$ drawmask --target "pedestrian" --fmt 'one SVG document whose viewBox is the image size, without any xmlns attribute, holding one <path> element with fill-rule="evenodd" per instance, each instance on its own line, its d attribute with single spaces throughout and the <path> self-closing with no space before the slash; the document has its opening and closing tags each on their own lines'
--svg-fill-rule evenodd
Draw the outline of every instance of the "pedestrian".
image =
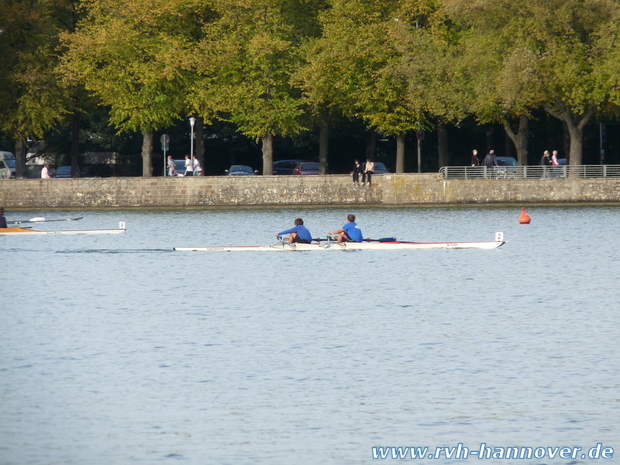
<svg viewBox="0 0 620 465">
<path fill-rule="evenodd" d="M 483 162 L 485 167 L 489 168 L 492 167 L 498 167 L 497 159 L 494 150 L 490 150 L 488 154 L 486 155 L 484 160 Z"/>
<path fill-rule="evenodd" d="M 202 174 L 202 169 L 199 161 L 195 155 L 194 154 L 192 163 L 193 165 L 193 175 L 196 176 L 201 176 Z"/>
<path fill-rule="evenodd" d="M 50 179 L 51 177 L 50 170 L 50 166 L 49 164 L 45 164 L 41 172 L 41 178 L 44 179 Z"/>
<path fill-rule="evenodd" d="M 175 176 L 176 172 L 174 160 L 173 160 L 172 156 L 168 156 L 167 166 L 168 168 L 168 176 Z"/>
<path fill-rule="evenodd" d="M 542 178 L 545 178 L 549 176 L 548 170 L 551 163 L 550 155 L 548 150 L 545 150 L 541 159 L 542 171 L 543 171 L 542 176 Z"/>
<path fill-rule="evenodd" d="M 359 185 L 359 180 L 363 170 L 361 163 L 356 159 L 354 163 L 354 167 L 352 172 L 351 172 L 354 185 Z"/>
<path fill-rule="evenodd" d="M 374 172 L 374 163 L 371 159 L 367 159 L 363 169 L 362 181 L 362 185 L 365 185 L 370 186 L 371 184 L 371 179 L 372 175 Z"/>
<path fill-rule="evenodd" d="M 192 160 L 191 160 L 189 155 L 186 155 L 185 158 L 184 167 L 185 165 L 185 171 L 184 176 L 193 176 Z"/>
<path fill-rule="evenodd" d="M 477 166 L 475 167 L 480 166 L 480 161 L 478 157 L 478 152 L 475 148 L 472 152 L 471 165 L 472 167 Z"/>
<path fill-rule="evenodd" d="M 557 150 L 555 150 L 552 152 L 551 163 L 553 166 L 558 166 L 559 164 L 557 156 L 558 153 Z"/>
</svg>

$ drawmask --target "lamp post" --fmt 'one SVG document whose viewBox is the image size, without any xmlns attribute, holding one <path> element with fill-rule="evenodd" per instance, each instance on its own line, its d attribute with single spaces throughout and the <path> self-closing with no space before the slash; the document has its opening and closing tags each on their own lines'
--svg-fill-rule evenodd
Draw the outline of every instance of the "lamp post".
<svg viewBox="0 0 620 465">
<path fill-rule="evenodd" d="M 193 144 L 194 136 L 194 127 L 196 119 L 197 118 L 191 117 L 190 116 L 189 120 L 191 128 L 190 141 L 191 146 L 190 153 L 190 165 L 193 171 L 193 156 L 194 142 Z"/>
</svg>

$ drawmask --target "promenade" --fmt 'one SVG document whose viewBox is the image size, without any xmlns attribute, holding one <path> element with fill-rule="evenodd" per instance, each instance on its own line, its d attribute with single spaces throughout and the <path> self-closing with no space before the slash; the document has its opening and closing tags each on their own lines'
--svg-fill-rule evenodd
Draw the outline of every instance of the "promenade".
<svg viewBox="0 0 620 465">
<path fill-rule="evenodd" d="M 471 204 L 620 203 L 620 178 L 581 179 L 577 178 L 476 180 L 447 180 L 433 174 L 394 174 L 375 176 L 371 187 L 354 186 L 349 175 L 309 176 L 271 176 L 171 178 L 126 178 L 32 179 L 0 180 L 0 204 L 6 208 L 40 209 L 44 208 L 209 207 L 237 207 L 322 206 L 353 205 L 368 206 L 393 206 Z"/>
</svg>

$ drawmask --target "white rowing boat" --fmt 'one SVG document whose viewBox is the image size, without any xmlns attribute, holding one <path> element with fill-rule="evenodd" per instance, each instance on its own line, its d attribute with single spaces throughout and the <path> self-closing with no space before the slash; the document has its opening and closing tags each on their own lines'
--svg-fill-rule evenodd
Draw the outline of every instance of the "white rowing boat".
<svg viewBox="0 0 620 465">
<path fill-rule="evenodd" d="M 10 236 L 21 235 L 25 236 L 42 235 L 90 235 L 121 234 L 126 231 L 125 222 L 119 222 L 119 229 L 107 229 L 85 230 L 61 230 L 49 231 L 35 230 L 28 228 L 21 228 L 17 227 L 13 228 L 4 228 L 0 229 L 0 236 Z"/>
<path fill-rule="evenodd" d="M 339 243 L 329 238 L 323 243 L 302 244 L 298 243 L 290 244 L 284 240 L 274 245 L 268 246 L 214 246 L 192 247 L 176 247 L 172 250 L 179 251 L 222 251 L 226 252 L 241 251 L 303 251 L 326 250 L 397 250 L 420 249 L 494 249 L 499 247 L 504 244 L 503 233 L 496 233 L 495 241 L 477 242 L 415 242 L 389 241 L 353 242 Z"/>
</svg>

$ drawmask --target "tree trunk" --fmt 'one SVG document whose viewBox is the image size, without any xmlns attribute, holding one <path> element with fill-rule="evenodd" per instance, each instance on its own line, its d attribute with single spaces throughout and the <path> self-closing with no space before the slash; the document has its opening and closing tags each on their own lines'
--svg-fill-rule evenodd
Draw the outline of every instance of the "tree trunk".
<svg viewBox="0 0 620 465">
<path fill-rule="evenodd" d="M 327 165 L 329 142 L 329 135 L 330 129 L 328 123 L 325 121 L 321 127 L 319 141 L 319 152 L 320 174 L 325 175 L 327 172 Z"/>
<path fill-rule="evenodd" d="M 195 150 L 194 154 L 198 160 L 203 170 L 202 174 L 206 171 L 205 160 L 205 148 L 204 125 L 204 118 L 197 115 L 196 119 L 195 134 L 196 132 L 195 145 Z"/>
<path fill-rule="evenodd" d="M 70 150 L 71 170 L 71 177 L 75 178 L 79 177 L 79 163 L 80 147 L 79 142 L 80 120 L 80 116 L 77 111 L 73 113 L 71 120 L 71 139 L 72 141 Z"/>
<path fill-rule="evenodd" d="M 440 167 L 449 165 L 449 158 L 448 143 L 447 128 L 444 123 L 438 123 L 437 127 L 438 145 L 438 154 L 439 156 L 438 161 Z"/>
<path fill-rule="evenodd" d="M 488 125 L 486 129 L 486 142 L 487 148 L 486 153 L 489 153 L 490 151 L 495 149 L 494 144 L 494 128 L 492 125 Z"/>
<path fill-rule="evenodd" d="M 142 156 L 143 166 L 143 177 L 149 178 L 152 177 L 152 156 L 154 144 L 154 132 L 148 131 L 143 134 Z"/>
<path fill-rule="evenodd" d="M 567 128 L 570 136 L 570 149 L 568 154 L 569 164 L 573 166 L 582 165 L 583 147 L 583 130 L 585 126 L 595 114 L 596 105 L 590 105 L 586 107 L 583 115 L 577 115 L 563 102 L 558 100 L 556 102 L 556 109 L 547 104 L 543 105 L 548 113 L 566 123 Z"/>
<path fill-rule="evenodd" d="M 25 165 L 25 143 L 23 139 L 16 139 L 15 142 L 16 171 L 16 178 L 20 178 L 24 177 Z"/>
<path fill-rule="evenodd" d="M 366 152 L 366 159 L 368 159 L 374 161 L 376 157 L 377 139 L 377 135 L 376 131 L 372 130 L 369 133 L 369 137 L 367 143 Z"/>
<path fill-rule="evenodd" d="M 517 154 L 518 165 L 524 166 L 528 164 L 528 150 L 527 143 L 529 127 L 529 118 L 525 115 L 520 115 L 518 131 L 516 134 L 507 120 L 503 120 L 503 125 L 507 135 L 514 144 Z"/>
<path fill-rule="evenodd" d="M 570 139 L 571 141 L 570 132 L 567 123 L 564 121 L 562 121 L 563 129 L 563 153 L 564 155 L 568 160 L 570 163 Z"/>
<path fill-rule="evenodd" d="M 268 132 L 261 138 L 262 142 L 263 170 L 263 175 L 273 175 L 273 134 L 270 132 Z"/>
<path fill-rule="evenodd" d="M 402 134 L 398 134 L 396 137 L 396 166 L 395 173 L 404 173 L 405 159 L 405 136 Z"/>
</svg>

